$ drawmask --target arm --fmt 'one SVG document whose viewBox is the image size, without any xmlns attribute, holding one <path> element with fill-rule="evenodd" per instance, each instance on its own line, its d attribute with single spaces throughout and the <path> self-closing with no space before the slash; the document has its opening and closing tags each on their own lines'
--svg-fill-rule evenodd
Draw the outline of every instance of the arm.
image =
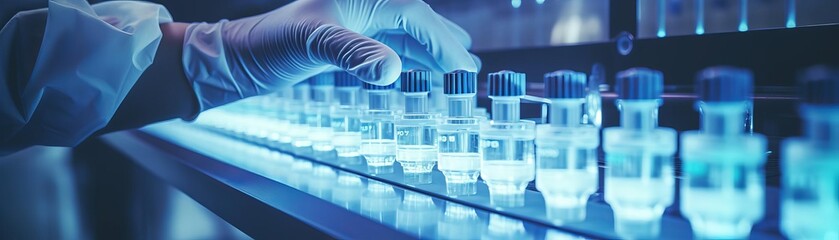
<svg viewBox="0 0 839 240">
<path fill-rule="evenodd" d="M 182 56 L 184 33 L 188 24 L 184 23 L 166 23 L 160 25 L 163 36 L 157 51 L 154 61 L 140 77 L 121 104 L 106 127 L 98 131 L 96 135 L 127 129 L 138 128 L 151 123 L 177 118 L 189 119 L 197 114 L 199 109 L 195 94 L 184 72 L 181 60 Z"/>
</svg>

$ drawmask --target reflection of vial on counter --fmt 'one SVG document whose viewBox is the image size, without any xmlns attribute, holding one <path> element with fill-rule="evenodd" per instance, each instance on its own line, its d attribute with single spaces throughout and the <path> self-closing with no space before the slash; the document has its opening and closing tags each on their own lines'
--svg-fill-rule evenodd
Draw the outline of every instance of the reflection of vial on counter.
<svg viewBox="0 0 839 240">
<path fill-rule="evenodd" d="M 526 230 L 522 221 L 493 213 L 490 213 L 489 217 L 489 221 L 485 232 L 482 234 L 481 239 L 512 239 L 523 240 L 532 239 L 535 237 Z"/>
<path fill-rule="evenodd" d="M 310 88 L 308 82 L 304 81 L 294 85 L 292 88 L 293 94 L 293 99 L 287 106 L 286 116 L 289 122 L 290 126 L 288 130 L 288 135 L 291 136 L 292 142 L 292 146 L 297 147 L 309 147 L 313 143 L 308 139 L 309 130 L 309 126 L 306 120 L 305 107 L 309 102 L 310 97 Z"/>
<path fill-rule="evenodd" d="M 550 118 L 550 124 L 541 124 L 537 126 L 537 160 L 536 187 L 543 195 L 545 199 L 547 216 L 550 220 L 560 224 L 583 221 L 585 217 L 588 197 L 597 190 L 598 182 L 597 159 L 597 148 L 599 144 L 599 129 L 591 125 L 582 125 L 583 111 L 582 107 L 586 101 L 586 75 L 583 73 L 565 70 L 545 74 L 545 98 L 551 99 Z"/>
<path fill-rule="evenodd" d="M 477 89 L 476 73 L 459 70 L 444 75 L 443 93 L 445 94 L 447 105 L 447 115 L 438 127 L 438 145 L 439 149 L 438 160 L 438 168 L 445 176 L 448 195 L 472 195 L 476 193 L 476 188 L 475 184 L 480 173 L 479 134 L 479 118 L 473 117 L 472 112 L 474 107 L 473 102 Z"/>
<path fill-rule="evenodd" d="M 331 126 L 333 130 L 333 136 L 332 143 L 339 157 L 354 157 L 359 155 L 359 150 L 361 143 L 360 121 L 361 111 L 358 106 L 359 92 L 362 81 L 346 72 L 338 72 L 335 76 L 335 93 L 337 100 L 337 105 L 333 107 L 331 114 Z"/>
<path fill-rule="evenodd" d="M 403 197 L 401 205 L 396 209 L 396 227 L 399 229 L 405 230 L 414 234 L 420 239 L 424 238 L 435 237 L 436 225 L 438 218 L 438 210 L 431 197 L 410 191 L 405 191 Z"/>
<path fill-rule="evenodd" d="M 360 178 L 354 174 L 343 172 L 339 172 L 337 176 L 337 182 L 334 189 L 332 191 L 331 203 L 332 202 L 344 208 L 354 212 L 359 211 L 361 195 L 364 190 L 364 185 Z"/>
<path fill-rule="evenodd" d="M 618 73 L 615 88 L 618 97 L 616 104 L 621 112 L 621 126 L 604 129 L 603 147 L 606 154 L 605 185 L 605 199 L 611 206 L 615 214 L 615 231 L 623 238 L 644 239 L 657 237 L 660 232 L 661 217 L 665 207 L 672 204 L 674 195 L 673 156 L 676 150 L 676 132 L 672 129 L 658 127 L 657 120 L 663 86 L 663 78 L 661 72 L 644 68 L 633 68 Z"/>
<path fill-rule="evenodd" d="M 520 207 L 524 205 L 524 193 L 526 185 L 535 178 L 535 150 L 534 146 L 535 132 L 535 122 L 520 119 L 520 99 L 525 93 L 526 78 L 525 74 L 508 71 L 495 72 L 488 75 L 488 95 L 492 100 L 492 120 L 481 124 L 480 128 L 481 176 L 488 186 L 490 193 L 491 205 L 499 207 Z"/>
<path fill-rule="evenodd" d="M 360 152 L 365 158 L 369 167 L 380 167 L 391 166 L 395 160 L 396 150 L 396 143 L 394 131 L 394 125 L 395 113 L 391 108 L 390 104 L 392 93 L 394 88 L 394 84 L 383 86 L 374 85 L 366 82 L 362 84 L 368 95 L 368 108 L 363 115 L 361 119 L 360 129 L 362 137 Z"/>
<path fill-rule="evenodd" d="M 472 208 L 451 202 L 446 203 L 445 211 L 442 218 L 440 218 L 437 224 L 437 236 L 441 239 L 470 239 L 480 235 L 483 229 L 483 224 L 479 218 L 475 210 Z"/>
<path fill-rule="evenodd" d="M 433 114 L 429 113 L 428 102 L 428 96 L 431 86 L 430 72 L 419 70 L 412 70 L 402 73 L 400 78 L 401 86 L 400 90 L 404 96 L 404 112 L 395 123 L 397 146 L 396 159 L 401 165 L 404 173 L 430 173 L 437 161 L 437 149 L 436 136 L 437 138 L 436 120 Z"/>
<path fill-rule="evenodd" d="M 804 126 L 804 136 L 783 141 L 781 151 L 782 177 L 781 229 L 786 236 L 792 239 L 839 239 L 839 69 L 822 66 L 808 68 L 800 77 L 799 87 L 802 101 L 800 112 Z"/>
<path fill-rule="evenodd" d="M 337 178 L 337 176 L 334 170 L 327 166 L 319 165 L 314 167 L 310 176 L 308 185 L 307 192 L 313 195 L 323 199 L 329 199 L 332 197 L 330 195 L 335 182 Z"/>
<path fill-rule="evenodd" d="M 332 136 L 331 119 L 329 114 L 331 110 L 332 97 L 334 90 L 334 79 L 332 74 L 321 74 L 313 77 L 308 80 L 310 84 L 311 92 L 311 100 L 306 107 L 306 120 L 310 128 L 308 134 L 312 144 L 313 151 L 329 151 L 333 150 L 332 141 Z"/>
<path fill-rule="evenodd" d="M 375 220 L 381 223 L 390 223 L 395 221 L 396 210 L 400 202 L 399 196 L 395 192 L 392 186 L 373 180 L 368 180 L 367 189 L 362 193 L 361 202 L 361 213 L 366 216 Z"/>
<path fill-rule="evenodd" d="M 744 128 L 751 117 L 746 117 L 752 108 L 751 94 L 752 88 L 752 75 L 748 70 L 729 67 L 712 67 L 699 72 L 696 85 L 698 100 L 697 107 L 701 114 L 701 131 L 689 131 L 682 134 L 680 155 L 683 162 L 683 178 L 681 182 L 681 212 L 690 222 L 696 237 L 712 239 L 743 239 L 748 237 L 753 224 L 763 216 L 764 206 L 764 183 L 763 166 L 765 162 L 766 140 L 764 136 L 757 134 L 744 134 Z"/>
</svg>

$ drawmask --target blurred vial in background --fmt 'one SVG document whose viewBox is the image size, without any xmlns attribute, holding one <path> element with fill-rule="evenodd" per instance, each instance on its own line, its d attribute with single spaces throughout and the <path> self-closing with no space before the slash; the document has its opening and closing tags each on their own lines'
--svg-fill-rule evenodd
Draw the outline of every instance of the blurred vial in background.
<svg viewBox="0 0 839 240">
<path fill-rule="evenodd" d="M 398 117 L 395 125 L 397 145 L 396 159 L 401 165 L 404 173 L 426 173 L 431 172 L 437 160 L 437 121 L 435 114 L 429 113 L 428 96 L 431 86 L 430 71 L 411 70 L 402 73 L 400 78 L 401 86 L 400 90 L 404 96 L 404 113 Z"/>
<path fill-rule="evenodd" d="M 289 105 L 294 102 L 294 90 L 292 86 L 289 86 L 282 89 L 277 92 L 277 99 L 278 103 L 277 110 L 277 121 L 282 123 L 284 123 L 277 127 L 278 143 L 282 146 L 289 146 L 292 142 L 292 138 L 289 132 L 293 125 L 289 118 L 287 117 L 291 111 Z"/>
<path fill-rule="evenodd" d="M 391 106 L 394 84 L 383 86 L 379 86 L 364 82 L 362 85 L 368 94 L 368 106 L 361 118 L 360 130 L 362 139 L 360 152 L 365 157 L 368 167 L 373 168 L 374 172 L 383 167 L 392 166 L 395 160 L 396 154 L 396 142 L 394 130 L 395 111 L 392 110 Z"/>
<path fill-rule="evenodd" d="M 333 150 L 332 141 L 333 133 L 331 125 L 330 111 L 331 111 L 332 96 L 334 92 L 334 78 L 332 73 L 323 73 L 308 79 L 311 90 L 311 100 L 307 106 L 305 111 L 306 115 L 306 120 L 310 128 L 309 137 L 312 143 L 312 149 L 316 151 L 329 151 Z"/>
<path fill-rule="evenodd" d="M 525 93 L 526 78 L 525 74 L 508 71 L 495 72 L 488 75 L 488 95 L 492 100 L 492 120 L 481 124 L 479 137 L 480 141 L 481 165 L 481 176 L 488 186 L 490 193 L 491 205 L 498 207 L 520 207 L 524 205 L 524 193 L 526 185 L 535 178 L 535 122 L 520 119 L 520 99 Z"/>
<path fill-rule="evenodd" d="M 606 128 L 603 134 L 604 138 L 603 147 L 606 154 L 605 185 L 605 201 L 611 205 L 615 215 L 615 232 L 623 238 L 638 239 L 657 238 L 660 232 L 661 217 L 665 208 L 673 203 L 674 193 L 673 159 L 676 149 L 676 133 L 674 129 L 658 127 L 658 108 L 662 101 L 663 77 L 661 72 L 644 68 L 633 68 L 618 73 L 616 79 L 617 105 L 621 115 L 621 126 Z"/>
<path fill-rule="evenodd" d="M 473 117 L 472 113 L 477 87 L 476 73 L 459 70 L 444 75 L 444 82 L 443 91 L 447 105 L 447 114 L 438 127 L 438 168 L 446 178 L 447 195 L 474 195 L 476 191 L 476 182 L 480 173 L 479 135 L 480 125 L 480 118 Z"/>
<path fill-rule="evenodd" d="M 750 117 L 744 117 L 752 108 L 752 74 L 748 70 L 729 67 L 710 67 L 698 73 L 696 86 L 698 99 L 697 108 L 701 114 L 701 131 L 690 131 L 682 133 L 681 158 L 683 162 L 683 178 L 681 182 L 681 212 L 690 220 L 695 237 L 711 239 L 746 239 L 749 235 L 753 224 L 763 217 L 764 205 L 764 181 L 763 166 L 766 160 L 766 138 L 759 134 L 744 133 L 744 126 L 749 125 Z"/>
<path fill-rule="evenodd" d="M 567 69 L 545 74 L 545 98 L 551 100 L 549 124 L 541 124 L 537 126 L 536 146 L 537 160 L 536 186 L 545 198 L 547 218 L 558 224 L 584 221 L 586 214 L 586 206 L 589 196 L 597 190 L 598 185 L 597 150 L 599 143 L 599 129 L 591 125 L 582 125 L 583 115 L 583 106 L 587 96 L 586 87 L 586 73 L 574 72 Z"/>
<path fill-rule="evenodd" d="M 804 125 L 804 136 L 785 140 L 781 148 L 782 178 L 781 227 L 783 234 L 792 239 L 839 239 L 839 188 L 839 70 L 835 67 L 817 66 L 807 69 L 799 78 L 799 86 L 802 103 L 799 109 Z"/>
<path fill-rule="evenodd" d="M 332 143 L 339 157 L 354 157 L 360 155 L 359 151 L 361 144 L 360 120 L 361 114 L 361 110 L 358 105 L 361 83 L 359 79 L 346 72 L 337 72 L 335 75 L 335 92 L 337 103 L 332 109 L 331 114 L 331 126 L 333 130 L 333 136 Z"/>
<path fill-rule="evenodd" d="M 308 81 L 304 81 L 294 85 L 292 88 L 293 92 L 293 99 L 287 102 L 285 106 L 287 110 L 285 114 L 290 125 L 288 130 L 288 134 L 291 138 L 293 147 L 308 147 L 312 145 L 312 142 L 310 141 L 308 136 L 309 132 L 309 126 L 306 120 L 305 110 L 310 98 L 310 89 Z"/>
</svg>

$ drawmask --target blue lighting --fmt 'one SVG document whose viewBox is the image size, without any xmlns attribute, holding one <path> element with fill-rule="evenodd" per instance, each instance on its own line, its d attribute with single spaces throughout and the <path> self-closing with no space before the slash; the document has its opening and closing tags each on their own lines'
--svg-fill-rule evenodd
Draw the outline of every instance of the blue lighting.
<svg viewBox="0 0 839 240">
<path fill-rule="evenodd" d="M 536 0 L 536 3 L 538 4 L 542 4 L 546 1 L 544 0 Z"/>
<path fill-rule="evenodd" d="M 658 29 L 657 36 L 660 37 L 665 37 L 666 35 L 666 18 L 665 20 L 666 12 L 666 5 L 665 0 L 659 0 L 658 3 L 659 3 L 658 10 Z"/>
<path fill-rule="evenodd" d="M 511 3 L 513 8 L 519 8 L 521 6 L 522 2 L 521 0 L 512 0 Z"/>
<path fill-rule="evenodd" d="M 704 24 L 704 1 L 702 0 L 698 0 L 696 1 L 696 5 L 697 13 L 696 11 L 697 19 L 697 23 L 696 27 L 695 32 L 697 35 L 701 35 L 705 33 Z"/>
<path fill-rule="evenodd" d="M 743 32 L 748 30 L 748 5 L 747 0 L 741 0 L 740 13 L 741 14 L 740 19 L 740 23 L 738 29 L 739 31 Z"/>
<path fill-rule="evenodd" d="M 793 28 L 797 26 L 796 21 L 796 1 L 794 0 L 789 0 L 787 1 L 788 7 L 788 11 L 787 16 L 786 27 L 789 28 Z"/>
</svg>

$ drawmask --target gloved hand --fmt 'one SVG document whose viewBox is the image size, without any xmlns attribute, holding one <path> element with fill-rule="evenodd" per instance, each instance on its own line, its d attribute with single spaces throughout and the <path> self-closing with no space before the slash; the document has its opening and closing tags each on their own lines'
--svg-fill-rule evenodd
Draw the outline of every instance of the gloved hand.
<svg viewBox="0 0 839 240">
<path fill-rule="evenodd" d="M 459 69 L 474 71 L 479 70 L 475 59 L 467 51 L 472 41 L 464 30 L 437 14 L 426 4 L 420 0 L 300 0 L 265 14 L 233 21 L 223 20 L 215 24 L 199 23 L 190 25 L 186 31 L 183 60 L 187 76 L 192 83 L 201 104 L 201 111 L 246 97 L 270 92 L 284 86 L 288 86 L 336 66 L 357 76 L 362 80 L 376 84 L 389 84 L 396 80 L 404 66 L 400 56 L 412 65 L 434 71 L 447 72 Z"/>
</svg>

